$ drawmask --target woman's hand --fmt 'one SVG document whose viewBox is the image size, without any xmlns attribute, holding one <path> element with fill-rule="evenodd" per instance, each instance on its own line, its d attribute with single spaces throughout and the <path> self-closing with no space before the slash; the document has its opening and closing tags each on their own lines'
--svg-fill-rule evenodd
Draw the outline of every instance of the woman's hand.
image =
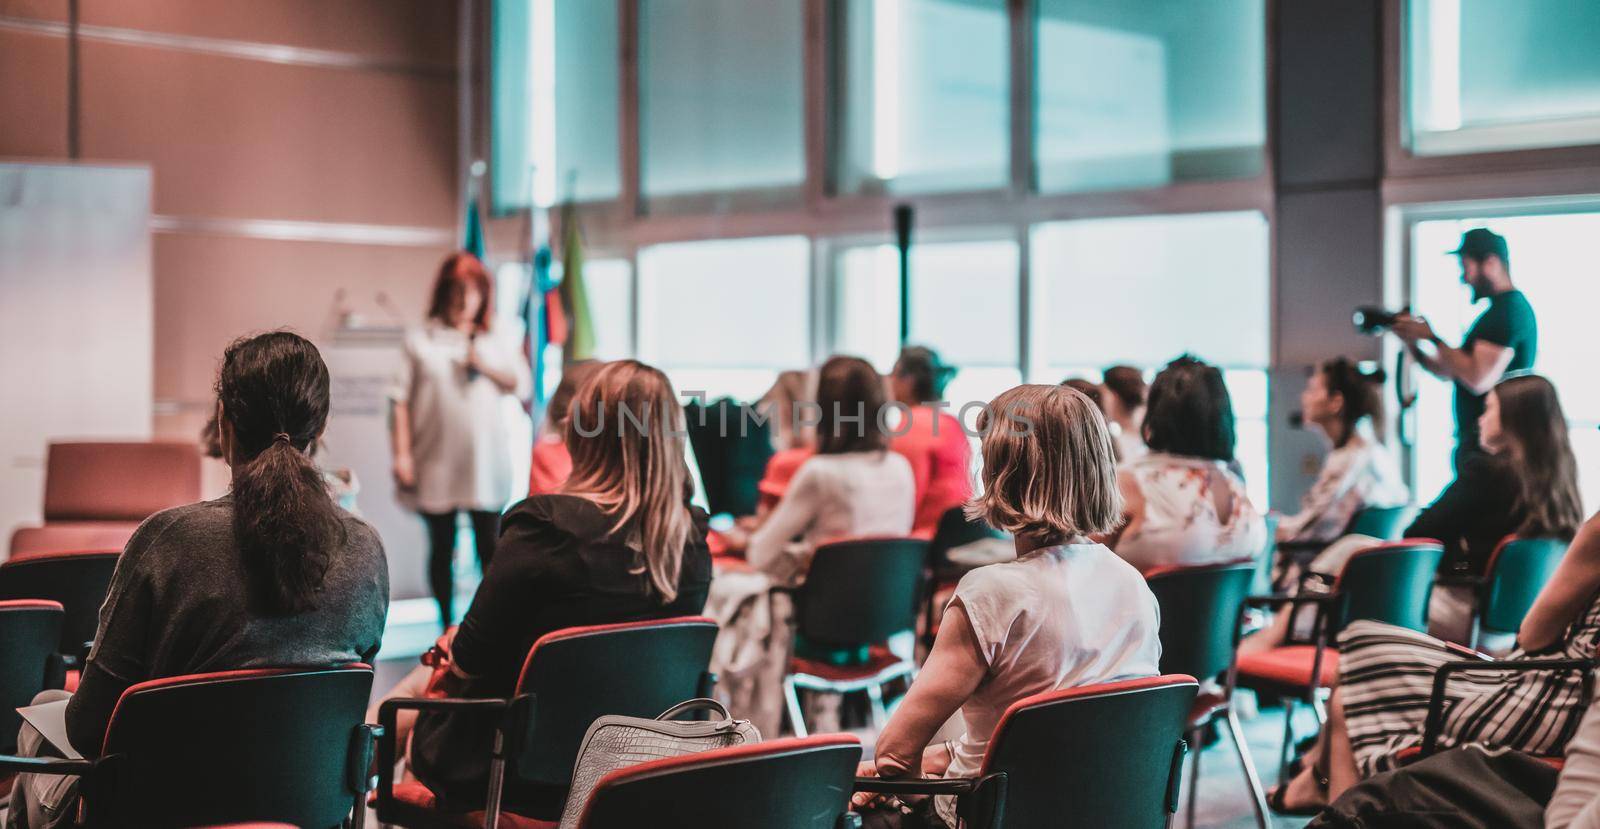
<svg viewBox="0 0 1600 829">
<path fill-rule="evenodd" d="M 858 765 L 857 777 L 878 777 L 889 779 L 905 777 L 910 769 L 908 764 L 893 757 L 881 756 L 872 761 L 864 761 Z M 902 801 L 914 801 L 922 798 L 916 796 L 904 798 L 882 793 L 868 792 L 858 792 L 852 795 L 852 809 L 870 808 L 891 809 L 898 807 Z"/>
<path fill-rule="evenodd" d="M 402 489 L 410 489 L 415 487 L 416 480 L 414 460 L 411 455 L 407 454 L 396 454 L 393 459 L 393 477 L 397 486 Z"/>
</svg>

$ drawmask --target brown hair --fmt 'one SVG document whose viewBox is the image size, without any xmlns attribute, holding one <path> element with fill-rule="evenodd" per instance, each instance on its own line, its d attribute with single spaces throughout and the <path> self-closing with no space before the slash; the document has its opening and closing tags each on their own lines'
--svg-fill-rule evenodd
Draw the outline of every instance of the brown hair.
<svg viewBox="0 0 1600 829">
<path fill-rule="evenodd" d="M 819 372 L 816 400 L 820 410 L 817 432 L 817 454 L 828 454 L 884 450 L 888 445 L 888 436 L 878 422 L 887 400 L 881 376 L 865 360 L 856 357 L 834 356 L 824 363 Z"/>
<path fill-rule="evenodd" d="M 932 402 L 943 399 L 946 388 L 957 372 L 956 368 L 944 363 L 937 352 L 925 346 L 908 346 L 902 349 L 892 370 L 892 374 L 909 380 L 912 395 L 918 403 Z"/>
<path fill-rule="evenodd" d="M 468 283 L 477 289 L 483 301 L 473 321 L 477 332 L 484 333 L 489 332 L 492 318 L 493 283 L 483 263 L 474 255 L 465 251 L 458 251 L 447 258 L 442 264 L 435 281 L 427 314 L 428 318 L 447 323 L 452 302 Z"/>
<path fill-rule="evenodd" d="M 1065 386 L 1022 385 L 999 394 L 979 416 L 977 427 L 984 435 L 981 446 L 983 491 L 967 508 L 967 514 L 1013 534 L 1052 543 L 1076 536 L 1110 532 L 1121 519 L 1123 500 L 1117 485 L 1112 441 L 1098 406 L 1081 393 Z"/>
<path fill-rule="evenodd" d="M 620 532 L 637 520 L 638 557 L 635 572 L 648 574 L 650 585 L 664 605 L 676 599 L 683 555 L 693 530 L 692 516 L 685 502 L 691 489 L 684 444 L 684 412 L 669 380 L 660 370 L 631 359 L 604 363 L 575 393 L 565 443 L 573 462 L 572 473 L 560 491 L 596 502 L 614 521 L 612 532 Z"/>
<path fill-rule="evenodd" d="M 1229 393 L 1220 369 L 1187 354 L 1173 360 L 1157 375 L 1148 392 L 1147 411 L 1142 424 L 1144 441 L 1152 451 L 1229 462 L 1233 461 L 1236 441 L 1235 418 Z"/>
<path fill-rule="evenodd" d="M 1340 413 L 1342 432 L 1335 448 L 1344 446 L 1354 434 L 1360 419 L 1371 417 L 1374 431 L 1381 437 L 1383 428 L 1382 385 L 1386 376 L 1382 369 L 1377 369 L 1372 372 L 1363 372 L 1356 363 L 1342 356 L 1323 362 L 1317 369 L 1324 381 L 1328 394 L 1339 394 L 1343 403 Z"/>
<path fill-rule="evenodd" d="M 1583 519 L 1582 504 L 1577 482 L 1576 461 L 1570 445 L 1569 428 L 1555 388 L 1546 378 L 1538 375 L 1523 375 L 1503 380 L 1492 391 L 1498 398 L 1501 432 L 1510 439 L 1509 459 L 1519 481 L 1518 509 L 1525 518 L 1517 531 L 1520 536 L 1555 537 L 1570 541 Z"/>
<path fill-rule="evenodd" d="M 1124 410 L 1130 413 L 1145 405 L 1148 391 L 1148 386 L 1144 379 L 1142 370 L 1129 365 L 1117 365 L 1105 369 L 1103 373 L 1103 388 L 1118 399 Z"/>
<path fill-rule="evenodd" d="M 1084 378 L 1075 377 L 1063 380 L 1060 385 L 1070 388 L 1084 395 L 1103 410 L 1102 399 L 1102 387 Z"/>
<path fill-rule="evenodd" d="M 325 426 L 329 410 L 329 373 L 315 345 L 294 333 L 277 331 L 235 341 L 225 351 L 216 389 L 220 410 L 219 425 L 233 470 L 233 530 L 250 582 L 250 593 L 267 613 L 292 614 L 314 608 L 329 566 L 346 539 L 340 512 L 308 453 Z"/>
</svg>

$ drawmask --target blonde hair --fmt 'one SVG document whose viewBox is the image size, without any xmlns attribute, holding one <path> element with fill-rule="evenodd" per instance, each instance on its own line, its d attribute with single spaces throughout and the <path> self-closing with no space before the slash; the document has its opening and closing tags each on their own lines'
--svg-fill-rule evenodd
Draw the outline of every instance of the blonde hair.
<svg viewBox="0 0 1600 829">
<path fill-rule="evenodd" d="M 1021 536 L 1055 543 L 1075 536 L 1111 532 L 1122 518 L 1123 501 L 1117 485 L 1112 441 L 1098 406 L 1081 393 L 1066 386 L 1022 385 L 1003 392 L 980 415 L 977 426 L 982 435 L 983 492 L 967 506 L 968 517 L 985 519 L 991 526 Z"/>
<path fill-rule="evenodd" d="M 676 599 L 683 555 L 693 529 L 690 511 L 684 503 L 691 489 L 684 445 L 684 415 L 671 383 L 661 371 L 632 359 L 603 364 L 575 392 L 565 444 L 572 458 L 572 473 L 560 491 L 593 500 L 614 519 L 613 532 L 621 531 L 637 519 L 638 529 L 627 539 L 631 547 L 637 541 L 638 558 L 634 572 L 647 573 L 652 586 L 664 604 Z"/>
</svg>

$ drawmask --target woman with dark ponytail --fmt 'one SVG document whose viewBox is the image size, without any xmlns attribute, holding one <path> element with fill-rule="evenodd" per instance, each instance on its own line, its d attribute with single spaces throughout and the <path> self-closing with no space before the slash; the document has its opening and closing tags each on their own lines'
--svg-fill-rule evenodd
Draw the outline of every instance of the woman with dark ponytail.
<svg viewBox="0 0 1600 829">
<path fill-rule="evenodd" d="M 231 493 L 218 499 L 166 510 L 149 517 L 133 535 L 117 565 L 81 681 L 66 710 L 67 733 L 73 747 L 86 757 L 97 757 L 113 709 L 124 690 L 137 682 L 178 675 L 251 667 L 326 667 L 372 660 L 381 642 L 388 604 L 388 569 L 379 537 L 371 527 L 337 507 L 307 450 L 322 433 L 329 413 L 329 373 L 316 347 L 300 336 L 281 330 L 237 341 L 226 349 L 217 383 L 218 443 L 233 472 Z M 71 826 L 74 781 L 27 775 L 15 786 L 11 816 L 13 827 Z M 26 725 L 19 738 L 19 753 L 35 754 L 48 745 Z"/>
</svg>

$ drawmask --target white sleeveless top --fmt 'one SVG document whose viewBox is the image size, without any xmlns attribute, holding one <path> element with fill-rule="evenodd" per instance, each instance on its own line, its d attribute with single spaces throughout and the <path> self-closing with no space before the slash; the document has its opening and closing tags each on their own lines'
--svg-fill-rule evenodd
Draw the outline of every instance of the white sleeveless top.
<svg viewBox="0 0 1600 829">
<path fill-rule="evenodd" d="M 961 708 L 966 730 L 953 745 L 952 760 L 945 777 L 973 777 L 979 772 L 991 735 L 1008 706 L 1023 698 L 1041 692 L 1159 674 L 1159 608 L 1141 573 L 1101 544 L 1084 543 L 1042 548 L 1013 561 L 978 568 L 962 578 L 951 602 L 961 601 L 988 669 L 986 677 Z M 955 826 L 954 798 L 940 797 L 934 806 L 948 825 Z"/>
</svg>

